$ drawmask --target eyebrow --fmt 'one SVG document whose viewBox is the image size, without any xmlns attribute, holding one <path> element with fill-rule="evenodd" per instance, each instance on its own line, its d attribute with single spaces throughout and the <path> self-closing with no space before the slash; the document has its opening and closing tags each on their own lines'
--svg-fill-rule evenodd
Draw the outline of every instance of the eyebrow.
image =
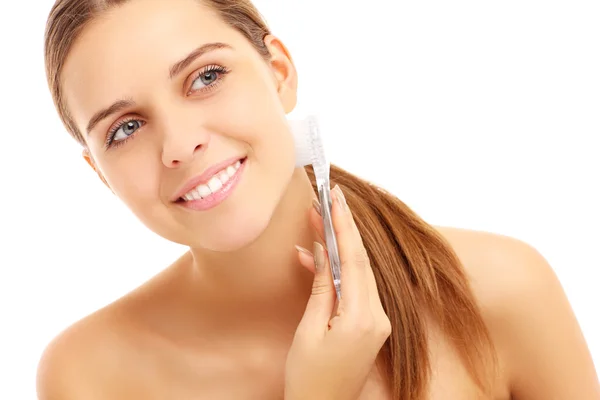
<svg viewBox="0 0 600 400">
<path fill-rule="evenodd" d="M 95 113 L 89 121 L 86 129 L 88 136 L 96 125 L 104 119 L 114 114 L 119 112 L 124 109 L 135 106 L 135 102 L 127 99 L 123 99 L 115 102 L 110 106 Z"/>
<path fill-rule="evenodd" d="M 170 79 L 174 78 L 177 75 L 188 66 L 195 60 L 205 54 L 212 51 L 225 48 L 232 49 L 230 45 L 224 43 L 218 42 L 208 43 L 201 46 L 189 53 L 185 58 L 178 62 L 173 65 L 170 70 Z"/>
<path fill-rule="evenodd" d="M 230 45 L 218 42 L 204 44 L 191 52 L 184 58 L 173 65 L 170 69 L 169 77 L 172 79 L 198 58 L 209 52 L 223 48 L 232 49 Z M 87 131 L 88 136 L 97 124 L 106 118 L 127 108 L 135 106 L 135 102 L 127 99 L 123 99 L 115 102 L 110 106 L 95 113 L 89 121 L 86 131 Z"/>
</svg>

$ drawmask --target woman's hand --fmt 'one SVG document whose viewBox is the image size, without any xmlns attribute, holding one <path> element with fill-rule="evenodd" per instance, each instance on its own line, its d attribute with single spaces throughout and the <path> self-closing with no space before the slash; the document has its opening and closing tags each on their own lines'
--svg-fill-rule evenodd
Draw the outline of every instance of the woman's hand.
<svg viewBox="0 0 600 400">
<path fill-rule="evenodd" d="M 285 380 L 285 400 L 354 400 L 359 396 L 381 348 L 391 333 L 391 324 L 382 307 L 370 263 L 360 235 L 341 191 L 337 185 L 332 192 L 332 217 L 338 245 L 341 264 L 341 288 L 342 298 L 334 314 L 336 295 L 326 252 L 318 242 L 314 243 L 313 254 L 299 247 L 299 258 L 302 265 L 315 272 L 314 284 L 304 315 L 297 329 L 287 358 Z M 311 210 L 311 219 L 323 238 L 322 225 L 316 211 Z"/>
</svg>

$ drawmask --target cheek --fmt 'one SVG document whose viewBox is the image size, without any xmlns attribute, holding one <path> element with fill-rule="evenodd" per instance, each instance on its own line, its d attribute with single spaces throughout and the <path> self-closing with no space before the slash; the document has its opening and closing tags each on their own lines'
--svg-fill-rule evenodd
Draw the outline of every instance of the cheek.
<svg viewBox="0 0 600 400">
<path fill-rule="evenodd" d="M 142 209 L 159 201 L 159 195 L 160 191 L 159 180 L 160 172 L 157 166 L 157 162 L 150 157 L 143 157 L 143 154 L 136 153 L 128 155 L 124 154 L 114 160 L 106 161 L 105 174 L 107 181 L 114 192 L 126 205 L 135 211 L 135 209 Z"/>
<path fill-rule="evenodd" d="M 277 116 L 286 114 L 280 100 L 274 83 L 254 67 L 250 67 L 242 73 L 232 76 L 230 80 L 225 82 L 223 96 L 220 100 L 219 105 L 221 111 L 228 114 L 229 118 L 243 123 L 247 126 L 255 126 L 270 120 Z"/>
<path fill-rule="evenodd" d="M 283 169 L 286 173 L 289 169 L 288 165 L 294 166 L 295 162 L 294 140 L 289 130 L 285 111 L 273 83 L 268 79 L 249 73 L 237 76 L 225 83 L 226 87 L 218 101 L 210 111 L 210 120 L 213 125 L 214 131 L 246 144 L 250 147 L 256 161 L 263 165 Z"/>
</svg>

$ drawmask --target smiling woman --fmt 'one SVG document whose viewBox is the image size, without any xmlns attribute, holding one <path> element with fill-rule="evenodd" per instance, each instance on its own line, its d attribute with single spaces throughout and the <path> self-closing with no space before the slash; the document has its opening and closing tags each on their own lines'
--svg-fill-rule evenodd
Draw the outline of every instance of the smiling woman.
<svg viewBox="0 0 600 400">
<path fill-rule="evenodd" d="M 333 165 L 331 180 L 335 185 L 333 213 L 342 264 L 343 296 L 337 307 L 324 251 L 314 175 L 310 168 L 296 168 L 294 142 L 287 116 L 297 105 L 297 71 L 287 48 L 269 29 L 248 0 L 57 0 L 48 19 L 45 48 L 48 83 L 59 114 L 68 132 L 82 145 L 84 158 L 104 183 L 150 229 L 168 240 L 190 247 L 188 252 L 143 286 L 71 326 L 50 343 L 41 360 L 37 379 L 40 399 L 223 398 L 284 399 L 509 399 L 598 399 L 598 385 L 591 359 L 565 295 L 545 260 L 531 247 L 512 238 L 428 225 L 395 196 Z"/>
</svg>

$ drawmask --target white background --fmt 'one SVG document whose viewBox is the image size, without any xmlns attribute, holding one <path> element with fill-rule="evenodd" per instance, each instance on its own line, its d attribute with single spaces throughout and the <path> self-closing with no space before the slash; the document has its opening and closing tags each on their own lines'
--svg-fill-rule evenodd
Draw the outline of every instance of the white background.
<svg viewBox="0 0 600 400">
<path fill-rule="evenodd" d="M 596 1 L 412 1 L 260 0 L 256 2 L 274 30 L 287 43 L 299 68 L 301 89 L 298 115 L 314 109 L 325 111 L 338 127 L 326 133 L 332 160 L 352 172 L 390 189 L 430 223 L 491 231 L 514 236 L 535 246 L 550 262 L 560 278 L 586 336 L 596 364 L 600 366 L 599 278 L 600 258 L 600 197 L 598 193 L 600 102 L 600 3 Z M 62 127 L 56 115 L 45 82 L 42 45 L 45 20 L 52 1 L 5 1 L 0 12 L 0 83 L 1 119 L 0 170 L 2 186 L 0 213 L 0 324 L 0 399 L 35 399 L 34 383 L 37 361 L 45 345 L 67 325 L 116 299 L 165 267 L 184 250 L 147 231 L 104 186 L 81 159 L 79 148 Z"/>
</svg>

